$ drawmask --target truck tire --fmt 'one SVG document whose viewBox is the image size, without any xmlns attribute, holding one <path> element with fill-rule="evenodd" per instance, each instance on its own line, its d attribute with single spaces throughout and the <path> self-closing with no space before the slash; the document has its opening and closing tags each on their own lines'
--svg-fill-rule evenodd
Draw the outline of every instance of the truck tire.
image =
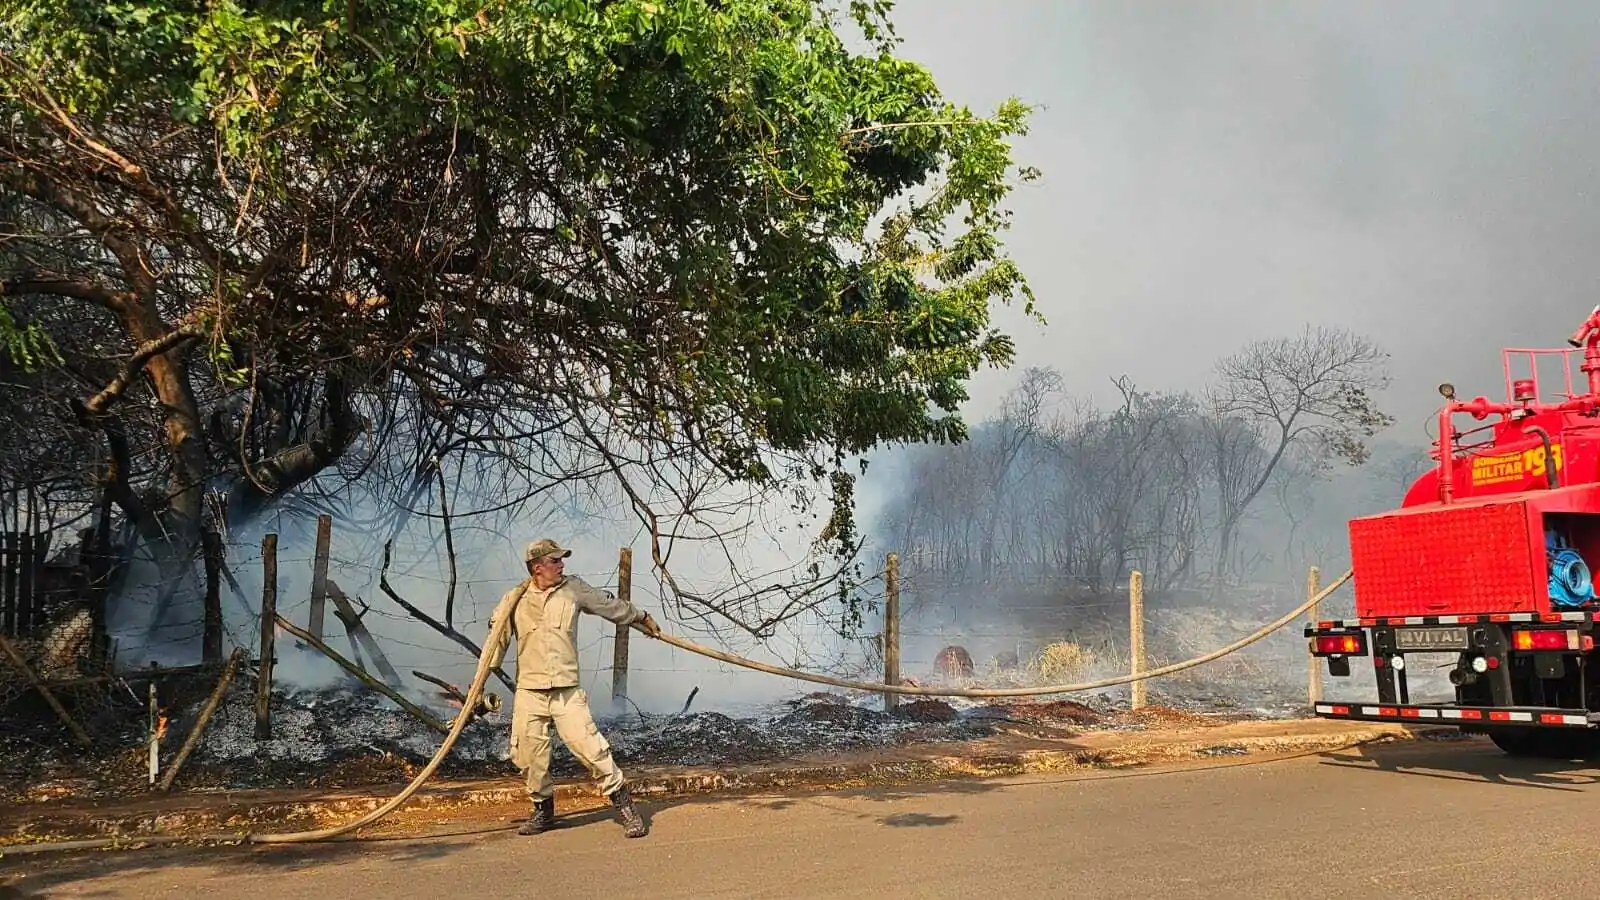
<svg viewBox="0 0 1600 900">
<path fill-rule="evenodd" d="M 1533 729 L 1509 728 L 1494 728 L 1487 731 L 1492 742 L 1506 754 L 1514 756 L 1539 756 L 1540 732 Z"/>
<path fill-rule="evenodd" d="M 1570 760 L 1586 759 L 1594 756 L 1600 746 L 1597 733 L 1591 730 L 1560 731 L 1539 729 L 1503 728 L 1489 730 L 1489 736 L 1498 748 L 1509 755 L 1549 759 Z"/>
</svg>

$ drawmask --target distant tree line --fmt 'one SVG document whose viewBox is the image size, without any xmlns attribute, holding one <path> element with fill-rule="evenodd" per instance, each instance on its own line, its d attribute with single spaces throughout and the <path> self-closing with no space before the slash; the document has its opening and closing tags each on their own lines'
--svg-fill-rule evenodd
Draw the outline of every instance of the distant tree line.
<svg viewBox="0 0 1600 900">
<path fill-rule="evenodd" d="M 1188 584 L 1218 587 L 1319 561 L 1329 564 L 1342 554 L 1343 523 L 1349 516 L 1397 504 L 1406 486 L 1428 463 L 1425 447 L 1396 445 L 1376 438 L 1394 420 L 1375 405 L 1372 394 L 1387 385 L 1386 352 L 1366 337 L 1337 329 L 1308 327 L 1298 335 L 1250 343 L 1216 363 L 1213 380 L 1198 392 L 1145 391 L 1127 376 L 1114 379 L 1116 401 L 1103 409 L 1064 394 L 1062 374 L 1049 368 L 1028 369 L 994 416 L 977 426 L 968 443 L 907 448 L 885 463 L 894 492 L 876 522 L 876 538 L 902 554 L 904 569 L 952 584 L 1013 581 L 1050 582 L 1096 592 L 1111 591 L 1136 567 L 1152 591 Z"/>
</svg>

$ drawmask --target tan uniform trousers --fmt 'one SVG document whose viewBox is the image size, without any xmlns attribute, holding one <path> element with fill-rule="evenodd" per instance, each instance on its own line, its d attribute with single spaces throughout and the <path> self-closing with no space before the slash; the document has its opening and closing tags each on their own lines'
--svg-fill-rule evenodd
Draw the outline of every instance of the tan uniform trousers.
<svg viewBox="0 0 1600 900">
<path fill-rule="evenodd" d="M 589 709 L 586 692 L 578 687 L 533 690 L 520 688 L 516 693 L 510 739 L 510 754 L 513 764 L 525 772 L 528 795 L 535 801 L 554 797 L 554 785 L 550 775 L 552 723 L 566 746 L 599 782 L 602 793 L 609 796 L 624 784 L 624 776 L 613 759 L 609 743 L 599 730 Z"/>
</svg>

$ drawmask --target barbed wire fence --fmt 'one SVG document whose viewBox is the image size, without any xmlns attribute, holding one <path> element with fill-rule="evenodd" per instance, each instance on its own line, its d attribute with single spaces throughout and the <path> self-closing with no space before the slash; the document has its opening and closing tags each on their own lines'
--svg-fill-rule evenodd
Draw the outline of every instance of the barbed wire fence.
<svg viewBox="0 0 1600 900">
<path fill-rule="evenodd" d="M 133 559 L 119 575 L 118 613 L 103 623 L 89 622 L 91 605 L 67 592 L 49 609 L 6 621 L 19 661 L 0 654 L 0 740 L 69 746 L 78 730 L 97 748 L 136 748 L 165 726 L 165 710 L 203 700 L 231 651 L 244 657 L 225 707 L 249 704 L 243 685 L 261 681 L 262 617 L 270 569 L 275 615 L 320 635 L 325 645 L 419 706 L 453 715 L 436 684 L 465 685 L 477 660 L 466 644 L 481 645 L 493 608 L 522 577 L 519 560 L 480 560 L 454 573 L 416 563 L 420 553 L 379 560 L 359 548 L 264 554 L 263 542 L 248 534 L 224 534 L 216 537 L 224 563 L 214 575 L 199 564 L 165 572 L 156 560 Z M 961 687 L 1041 684 L 1125 674 L 1133 664 L 1130 601 L 1125 596 L 1070 594 L 1030 585 L 953 585 L 933 572 L 895 565 L 894 592 L 899 627 L 887 635 L 884 612 L 891 594 L 888 559 L 854 593 L 865 620 L 854 632 L 818 615 L 785 623 L 766 635 L 719 632 L 724 650 L 778 665 L 865 682 L 898 680 Z M 735 713 L 802 697 L 816 688 L 635 637 L 619 655 L 618 629 L 586 617 L 580 631 L 581 673 L 598 716 L 663 715 L 697 704 Z M 1303 638 L 1293 626 L 1225 659 L 1152 683 L 1156 696 L 1226 698 L 1238 706 L 1264 707 L 1263 694 L 1280 698 L 1284 707 L 1304 706 L 1307 657 Z M 1259 585 L 1218 602 L 1152 602 L 1146 612 L 1145 669 L 1194 656 L 1249 632 L 1295 596 L 1280 585 Z M 274 626 L 267 689 L 281 694 L 351 688 L 350 677 L 332 657 Z M 575 560 L 569 570 L 606 591 L 623 592 L 676 633 L 684 628 L 661 584 L 625 568 L 631 552 L 619 558 Z M 105 653 L 94 653 L 92 632 L 107 632 Z M 889 647 L 895 647 L 900 664 L 886 673 Z M 306 547 L 305 535 L 295 535 L 286 546 Z M 1108 694 L 1125 701 L 1127 686 Z M 203 642 L 205 659 L 193 659 Z"/>
</svg>

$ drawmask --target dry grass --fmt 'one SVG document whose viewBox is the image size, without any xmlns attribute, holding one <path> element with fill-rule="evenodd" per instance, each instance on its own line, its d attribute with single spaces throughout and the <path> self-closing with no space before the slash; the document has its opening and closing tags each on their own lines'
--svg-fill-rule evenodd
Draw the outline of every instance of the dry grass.
<svg viewBox="0 0 1600 900">
<path fill-rule="evenodd" d="M 1095 652 L 1071 641 L 1057 641 L 1044 646 L 1029 662 L 1029 670 L 1048 683 L 1068 683 L 1086 677 L 1100 661 Z"/>
</svg>

